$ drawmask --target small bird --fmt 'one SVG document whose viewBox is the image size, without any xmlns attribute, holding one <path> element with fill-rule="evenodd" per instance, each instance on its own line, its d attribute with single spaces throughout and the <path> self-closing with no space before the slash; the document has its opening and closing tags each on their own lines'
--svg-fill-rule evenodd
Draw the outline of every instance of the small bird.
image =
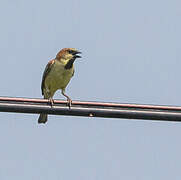
<svg viewBox="0 0 181 180">
<path fill-rule="evenodd" d="M 56 91 L 60 89 L 61 89 L 61 91 L 62 95 L 66 97 L 68 102 L 69 108 L 70 108 L 72 100 L 71 100 L 69 96 L 65 94 L 65 89 L 73 75 L 74 75 L 74 60 L 75 62 L 76 58 L 80 58 L 82 57 L 78 54 L 81 54 L 81 52 L 73 48 L 64 48 L 58 52 L 55 59 L 49 61 L 44 71 L 41 86 L 42 94 L 44 97 L 44 99 L 49 99 L 51 106 L 53 105 L 53 97 Z M 40 114 L 38 121 L 38 123 L 46 123 L 47 121 L 47 114 Z"/>
</svg>

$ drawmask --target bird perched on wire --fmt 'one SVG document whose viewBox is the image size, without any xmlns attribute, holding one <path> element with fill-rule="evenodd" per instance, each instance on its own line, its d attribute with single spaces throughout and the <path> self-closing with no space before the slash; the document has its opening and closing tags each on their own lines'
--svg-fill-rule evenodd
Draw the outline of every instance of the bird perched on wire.
<svg viewBox="0 0 181 180">
<path fill-rule="evenodd" d="M 75 62 L 76 58 L 80 58 L 82 57 L 78 54 L 82 53 L 73 48 L 65 48 L 58 52 L 58 53 L 56 56 L 56 58 L 48 62 L 48 63 L 43 74 L 42 82 L 41 86 L 42 94 L 43 95 L 45 99 L 49 99 L 52 107 L 53 103 L 53 97 L 55 92 L 59 89 L 61 89 L 61 91 L 62 95 L 66 97 L 68 102 L 69 108 L 71 105 L 72 99 L 71 101 L 70 97 L 65 94 L 65 89 L 70 80 L 74 74 L 74 60 Z M 47 121 L 47 114 L 40 114 L 38 121 L 38 123 L 46 123 Z"/>
</svg>

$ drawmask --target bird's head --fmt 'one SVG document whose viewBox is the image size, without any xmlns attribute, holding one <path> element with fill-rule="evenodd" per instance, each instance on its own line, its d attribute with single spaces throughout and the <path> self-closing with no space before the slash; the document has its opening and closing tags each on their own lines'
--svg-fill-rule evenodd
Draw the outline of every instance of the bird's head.
<svg viewBox="0 0 181 180">
<path fill-rule="evenodd" d="M 82 53 L 74 48 L 65 48 L 60 51 L 58 53 L 56 57 L 56 59 L 62 61 L 66 63 L 71 60 L 73 59 L 74 60 L 77 58 L 82 58 L 80 57 L 82 56 L 78 55 Z"/>
</svg>

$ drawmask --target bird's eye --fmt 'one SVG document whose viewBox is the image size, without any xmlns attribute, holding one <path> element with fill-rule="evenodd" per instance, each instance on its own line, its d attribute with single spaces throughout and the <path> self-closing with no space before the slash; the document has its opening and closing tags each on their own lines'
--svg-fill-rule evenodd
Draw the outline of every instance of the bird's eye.
<svg viewBox="0 0 181 180">
<path fill-rule="evenodd" d="M 68 52 L 73 55 L 75 54 L 75 51 L 71 50 L 68 51 Z"/>
</svg>

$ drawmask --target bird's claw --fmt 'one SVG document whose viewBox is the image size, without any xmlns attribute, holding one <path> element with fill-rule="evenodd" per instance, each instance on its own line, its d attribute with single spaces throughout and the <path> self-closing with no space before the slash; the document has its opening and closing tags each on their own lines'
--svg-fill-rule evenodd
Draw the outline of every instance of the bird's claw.
<svg viewBox="0 0 181 180">
<path fill-rule="evenodd" d="M 53 107 L 54 101 L 51 97 L 49 100 L 49 102 L 51 106 L 52 107 Z"/>
<path fill-rule="evenodd" d="M 70 110 L 72 104 L 72 100 L 69 98 L 67 98 L 67 104 Z"/>
</svg>

